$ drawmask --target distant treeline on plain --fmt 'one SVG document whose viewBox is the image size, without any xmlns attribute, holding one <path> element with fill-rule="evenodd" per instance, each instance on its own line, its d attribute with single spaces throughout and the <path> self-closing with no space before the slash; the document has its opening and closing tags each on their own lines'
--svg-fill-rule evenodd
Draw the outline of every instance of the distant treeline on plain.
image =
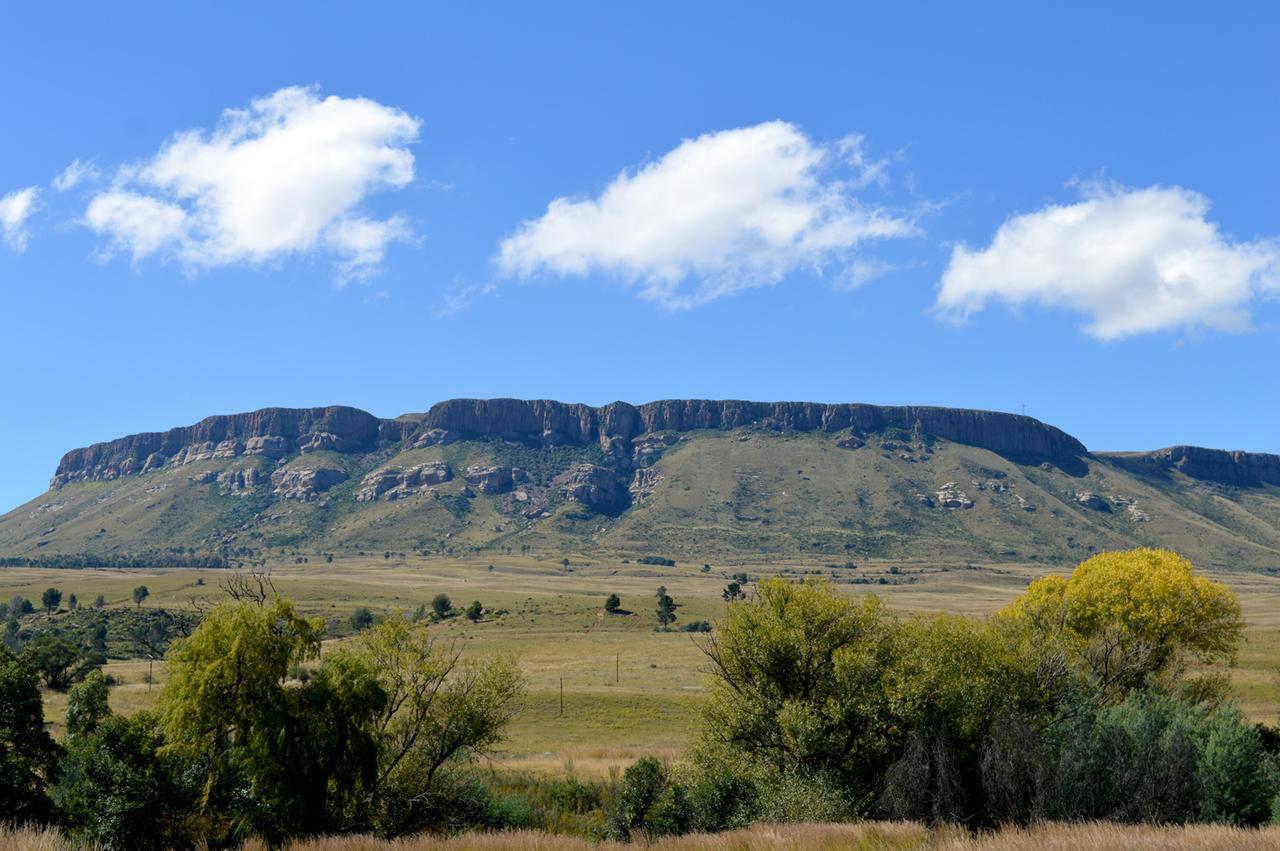
<svg viewBox="0 0 1280 851">
<path fill-rule="evenodd" d="M 70 569 L 91 568 L 159 568 L 163 567 L 196 568 L 225 568 L 235 566 L 239 561 L 216 554 L 187 552 L 175 550 L 158 550 L 138 553 L 108 554 L 80 553 L 39 555 L 34 557 L 16 556 L 0 556 L 0 567 L 66 568 Z"/>
</svg>

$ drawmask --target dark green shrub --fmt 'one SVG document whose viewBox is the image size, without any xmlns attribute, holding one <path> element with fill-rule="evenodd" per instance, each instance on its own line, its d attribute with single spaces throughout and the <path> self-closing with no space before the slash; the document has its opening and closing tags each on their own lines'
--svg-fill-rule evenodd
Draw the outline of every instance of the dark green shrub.
<svg viewBox="0 0 1280 851">
<path fill-rule="evenodd" d="M 192 847 L 191 820 L 196 792 L 180 765 L 162 752 L 163 740 L 152 717 L 142 712 L 130 718 L 107 717 L 94 732 L 75 737 L 69 746 L 66 777 L 58 790 L 58 801 L 66 825 L 77 838 L 102 849 L 164 849 Z"/>
<path fill-rule="evenodd" d="M 610 838 L 626 841 L 631 838 L 633 832 L 644 832 L 650 826 L 654 809 L 662 798 L 667 786 L 667 773 L 661 762 L 653 757 L 643 757 L 625 770 L 621 783 L 615 790 L 610 804 L 606 831 Z"/>
</svg>

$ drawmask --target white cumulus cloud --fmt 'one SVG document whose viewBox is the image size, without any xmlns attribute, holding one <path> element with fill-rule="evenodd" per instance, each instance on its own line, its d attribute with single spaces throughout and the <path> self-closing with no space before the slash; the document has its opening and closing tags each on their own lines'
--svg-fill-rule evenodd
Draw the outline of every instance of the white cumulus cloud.
<svg viewBox="0 0 1280 851">
<path fill-rule="evenodd" d="M 992 299 L 1015 305 L 1031 303 L 1074 310 L 1089 316 L 1083 331 L 1099 339 L 1110 340 L 1147 332 L 1199 326 L 1235 332 L 1249 328 L 1249 304 L 1255 297 L 1280 290 L 1280 245 L 1273 241 L 1231 242 L 1206 218 L 1211 204 L 1203 195 L 1181 187 L 1128 188 L 1104 184 L 1090 184 L 1078 203 L 1051 206 L 1006 220 L 985 250 L 956 247 L 941 280 L 937 305 L 942 314 L 961 319 L 982 308 Z"/>
<path fill-rule="evenodd" d="M 620 174 L 595 199 L 556 198 L 540 218 L 522 223 L 516 233 L 502 242 L 496 262 L 506 275 L 527 276 L 543 271 L 569 276 L 601 272 L 638 285 L 643 296 L 673 310 L 691 307 L 746 288 L 775 283 L 800 268 L 821 269 L 832 265 L 859 278 L 853 248 L 869 240 L 916 234 L 912 221 L 858 200 L 854 191 L 883 180 L 884 162 L 867 160 L 860 137 L 853 136 L 832 145 L 818 145 L 791 123 L 777 121 L 713 133 L 687 140 L 655 162 Z"/>
<path fill-rule="evenodd" d="M 12 250 L 20 253 L 25 251 L 29 235 L 26 223 L 31 214 L 37 209 L 40 189 L 35 186 L 31 186 L 0 196 L 0 234 Z"/>
<path fill-rule="evenodd" d="M 84 222 L 138 259 L 153 254 L 174 258 L 195 269 L 241 262 L 260 263 L 299 253 L 325 252 L 334 256 L 341 280 L 375 272 L 390 242 L 409 238 L 409 227 L 400 216 L 377 221 L 360 208 L 367 197 L 378 190 L 402 188 L 414 179 L 414 158 L 407 146 L 417 138 L 420 121 L 402 111 L 364 98 L 320 97 L 314 88 L 292 87 L 253 101 L 247 109 L 228 110 L 212 133 L 194 130 L 177 133 L 152 159 L 120 170 L 112 187 L 91 198 Z"/>
</svg>

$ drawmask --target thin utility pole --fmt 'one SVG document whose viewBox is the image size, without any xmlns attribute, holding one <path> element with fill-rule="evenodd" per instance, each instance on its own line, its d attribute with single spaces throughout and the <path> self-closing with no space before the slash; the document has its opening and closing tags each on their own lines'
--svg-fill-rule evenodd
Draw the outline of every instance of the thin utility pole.
<svg viewBox="0 0 1280 851">
<path fill-rule="evenodd" d="M 564 716 L 564 686 L 563 677 L 560 677 L 560 716 Z"/>
<path fill-rule="evenodd" d="M 620 684 L 620 654 L 617 653 L 615 663 L 615 682 Z"/>
</svg>

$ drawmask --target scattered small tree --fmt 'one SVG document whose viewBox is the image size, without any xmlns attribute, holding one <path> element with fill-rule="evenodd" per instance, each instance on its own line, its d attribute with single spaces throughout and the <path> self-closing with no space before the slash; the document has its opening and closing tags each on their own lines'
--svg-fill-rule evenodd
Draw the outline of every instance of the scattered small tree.
<svg viewBox="0 0 1280 851">
<path fill-rule="evenodd" d="M 61 602 L 63 595 L 62 591 L 51 586 L 42 593 L 42 604 L 48 614 L 51 615 L 57 610 Z"/>
<path fill-rule="evenodd" d="M 437 617 L 442 619 L 449 616 L 452 612 L 453 606 L 451 601 L 447 594 L 443 593 L 439 593 L 433 599 L 431 605 L 433 611 Z"/>
<path fill-rule="evenodd" d="M 353 631 L 360 632 L 372 626 L 374 619 L 372 611 L 366 606 L 360 606 L 351 615 L 349 620 Z"/>
<path fill-rule="evenodd" d="M 466 618 L 473 622 L 479 621 L 483 612 L 483 607 L 480 601 L 476 600 L 470 604 L 465 613 Z"/>
<path fill-rule="evenodd" d="M 100 670 L 94 670 L 81 682 L 73 687 L 69 693 L 65 719 L 68 736 L 73 737 L 92 734 L 103 720 L 112 714 L 108 704 L 109 687 L 105 677 Z"/>
<path fill-rule="evenodd" d="M 139 585 L 132 592 L 133 599 L 136 607 L 140 607 L 143 601 L 149 596 L 150 592 L 146 585 Z"/>
<path fill-rule="evenodd" d="M 677 618 L 675 612 L 677 605 L 671 596 L 666 593 L 665 585 L 659 589 L 657 596 L 657 602 L 656 613 L 659 626 L 663 629 L 668 628 Z"/>
<path fill-rule="evenodd" d="M 102 610 L 105 606 L 105 596 L 102 594 L 98 594 L 95 598 L 93 602 L 93 608 L 98 610 Z"/>
<path fill-rule="evenodd" d="M 68 606 L 69 610 L 74 611 L 78 610 L 78 600 L 76 595 L 73 593 L 68 596 Z"/>
<path fill-rule="evenodd" d="M 621 598 L 615 593 L 608 596 L 605 602 L 604 608 L 607 613 L 613 614 L 618 613 L 621 608 Z"/>
<path fill-rule="evenodd" d="M 743 591 L 740 583 L 736 581 L 731 581 L 725 588 L 722 594 L 724 600 L 730 602 L 734 602 L 745 598 L 745 594 Z"/>
</svg>

